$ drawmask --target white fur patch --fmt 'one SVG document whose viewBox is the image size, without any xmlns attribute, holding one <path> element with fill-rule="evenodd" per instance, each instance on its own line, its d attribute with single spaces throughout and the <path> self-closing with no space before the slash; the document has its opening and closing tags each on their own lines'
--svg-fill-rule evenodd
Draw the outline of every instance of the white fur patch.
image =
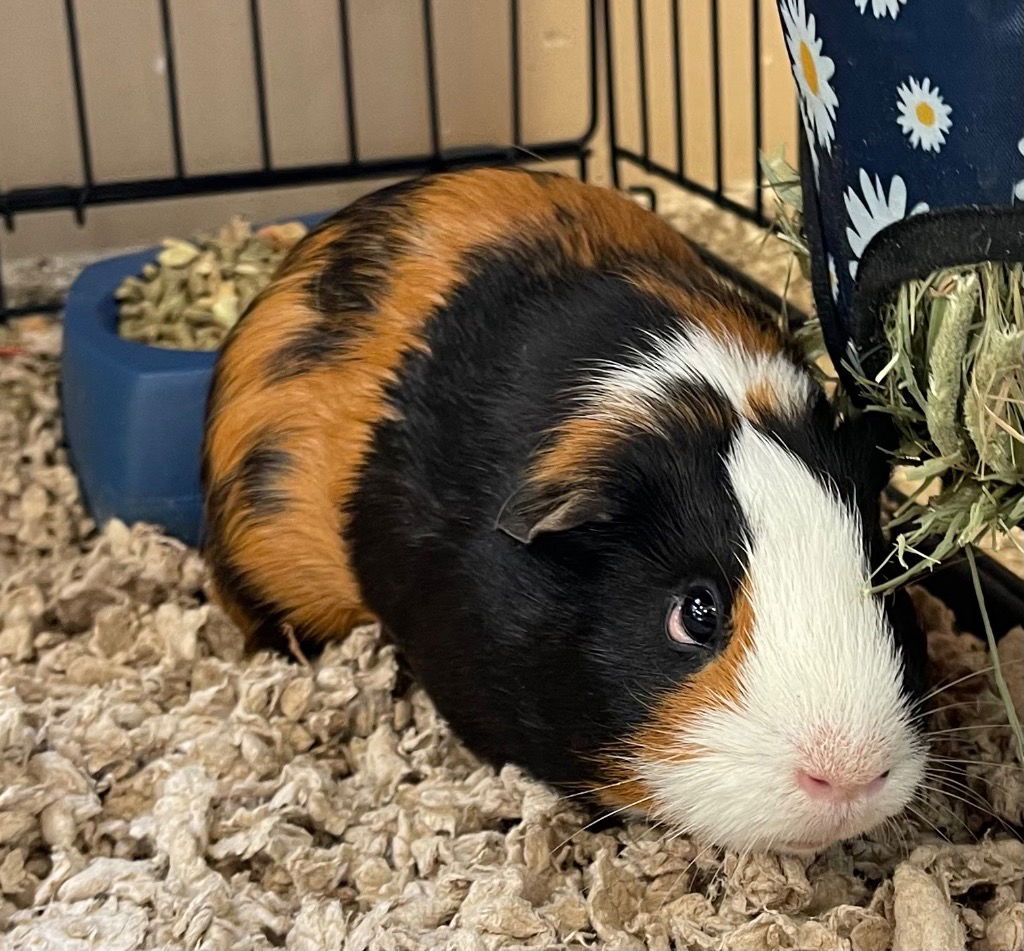
<svg viewBox="0 0 1024 951">
<path fill-rule="evenodd" d="M 923 775 L 924 751 L 911 726 L 909 704 L 902 691 L 901 663 L 880 603 L 866 593 L 868 569 L 858 519 L 802 462 L 775 441 L 743 421 L 727 463 L 728 474 L 752 535 L 747 556 L 747 581 L 754 619 L 752 645 L 741 663 L 739 702 L 705 711 L 680 734 L 680 742 L 707 750 L 674 765 L 648 765 L 644 772 L 667 817 L 694 832 L 735 848 L 766 847 L 797 841 L 835 840 L 862 832 L 903 809 Z M 839 772 L 851 782 L 866 782 L 888 769 L 890 774 L 878 794 L 843 805 L 811 799 L 795 783 L 796 770 Z"/>
<path fill-rule="evenodd" d="M 806 407 L 812 395 L 814 384 L 805 372 L 780 353 L 751 352 L 733 341 L 724 341 L 700 327 L 689 327 L 666 336 L 650 335 L 653 346 L 649 351 L 636 351 L 636 359 L 628 363 L 607 365 L 599 369 L 597 379 L 583 392 L 584 401 L 595 406 L 631 406 L 647 413 L 655 412 L 673 399 L 672 384 L 679 381 L 708 385 L 722 394 L 740 415 L 748 414 L 748 392 L 766 385 L 778 398 L 781 412 L 795 415 Z"/>
</svg>

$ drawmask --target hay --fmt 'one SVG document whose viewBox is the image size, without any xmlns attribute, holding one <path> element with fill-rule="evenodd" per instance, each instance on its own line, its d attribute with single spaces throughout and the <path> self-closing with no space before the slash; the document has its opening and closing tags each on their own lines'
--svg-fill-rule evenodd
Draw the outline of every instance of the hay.
<svg viewBox="0 0 1024 951">
<path fill-rule="evenodd" d="M 918 594 L 940 682 L 960 681 L 943 693 L 935 743 L 950 796 L 931 790 L 895 828 L 832 849 L 815 860 L 721 854 L 638 821 L 585 830 L 589 817 L 510 767 L 498 772 L 477 763 L 456 741 L 373 627 L 361 629 L 310 667 L 265 654 L 243 661 L 237 632 L 204 596 L 205 570 L 199 555 L 150 527 L 111 524 L 97 533 L 86 517 L 61 445 L 56 394 L 58 333 L 38 329 L 0 342 L 0 531 L 0 930 L 8 947 L 37 949 L 284 948 L 849 948 L 924 947 L 941 924 L 976 948 L 1024 948 L 1024 847 L 1001 824 L 1022 822 L 1024 788 L 981 641 L 952 632 L 952 617 L 937 602 Z M 1024 629 L 1005 640 L 1007 652 L 1024 650 Z"/>
<path fill-rule="evenodd" d="M 872 380 L 857 372 L 872 407 L 893 417 L 902 438 L 900 455 L 913 466 L 904 475 L 917 486 L 909 502 L 893 521 L 898 543 L 897 556 L 906 569 L 901 578 L 908 579 L 966 546 L 997 534 L 1009 538 L 1008 529 L 1024 521 L 1024 307 L 1021 303 L 1022 267 L 984 263 L 976 268 L 940 271 L 925 280 L 907 283 L 882 316 L 890 361 Z M 928 557 L 913 557 L 929 537 L 939 541 Z M 926 502 L 918 502 L 916 495 L 934 487 Z"/>
<path fill-rule="evenodd" d="M 893 555 L 905 570 L 880 587 L 894 587 L 917 577 L 970 544 L 1024 549 L 1015 527 L 1024 522 L 1024 268 L 1015 264 L 987 263 L 980 266 L 939 270 L 925 279 L 906 282 L 882 314 L 881 325 L 888 360 L 871 378 L 859 364 L 848 367 L 865 394 L 867 412 L 881 412 L 893 419 L 901 440 L 898 455 L 901 482 L 908 487 L 909 500 L 894 516 L 889 525 L 895 545 Z M 809 269 L 809 252 L 802 235 L 802 201 L 797 174 L 777 152 L 763 160 L 762 167 L 778 202 L 778 229 L 805 273 Z M 818 322 L 801 329 L 808 357 L 821 366 L 824 347 Z M 850 408 L 845 394 L 840 394 L 841 408 Z M 935 542 L 928 554 L 921 553 L 928 541 Z"/>
</svg>

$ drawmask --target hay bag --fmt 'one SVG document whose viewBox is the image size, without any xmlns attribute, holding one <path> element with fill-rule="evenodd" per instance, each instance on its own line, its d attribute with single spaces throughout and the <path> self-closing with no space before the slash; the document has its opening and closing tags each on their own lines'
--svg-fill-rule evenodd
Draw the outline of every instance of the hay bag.
<svg viewBox="0 0 1024 951">
<path fill-rule="evenodd" d="M 1017 2 L 937 4 L 921 0 L 779 0 L 780 17 L 799 95 L 802 128 L 799 208 L 815 303 L 824 342 L 846 393 L 856 406 L 892 416 L 901 440 L 898 456 L 921 488 L 939 486 L 926 502 L 911 501 L 895 522 L 901 560 L 928 539 L 938 539 L 929 555 L 918 559 L 907 575 L 995 532 L 1014 540 L 1008 530 L 1024 521 L 1024 318 L 1021 263 L 1024 258 L 1024 14 Z"/>
</svg>

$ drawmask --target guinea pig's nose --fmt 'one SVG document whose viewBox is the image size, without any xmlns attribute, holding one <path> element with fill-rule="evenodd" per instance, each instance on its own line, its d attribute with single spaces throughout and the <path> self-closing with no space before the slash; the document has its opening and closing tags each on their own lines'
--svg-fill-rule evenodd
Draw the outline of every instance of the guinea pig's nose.
<svg viewBox="0 0 1024 951">
<path fill-rule="evenodd" d="M 845 777 L 816 774 L 803 770 L 797 770 L 797 784 L 812 799 L 837 802 L 848 802 L 874 794 L 883 786 L 889 774 L 888 770 L 867 781 L 852 781 Z"/>
</svg>

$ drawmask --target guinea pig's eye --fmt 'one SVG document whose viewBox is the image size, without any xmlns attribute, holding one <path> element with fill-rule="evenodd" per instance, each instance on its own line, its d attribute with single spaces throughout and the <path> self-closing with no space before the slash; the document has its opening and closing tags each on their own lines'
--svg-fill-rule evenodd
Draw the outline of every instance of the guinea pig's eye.
<svg viewBox="0 0 1024 951">
<path fill-rule="evenodd" d="M 721 600 L 714 586 L 706 582 L 699 582 L 691 585 L 681 598 L 674 600 L 670 608 L 667 620 L 667 632 L 669 639 L 678 644 L 695 644 L 701 646 L 706 645 L 720 629 L 722 621 Z"/>
</svg>

